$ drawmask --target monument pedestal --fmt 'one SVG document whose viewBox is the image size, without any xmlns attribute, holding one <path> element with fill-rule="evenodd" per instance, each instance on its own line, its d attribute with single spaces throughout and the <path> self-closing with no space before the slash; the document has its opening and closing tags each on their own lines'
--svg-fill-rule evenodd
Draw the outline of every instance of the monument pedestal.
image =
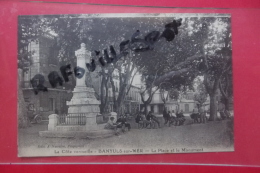
<svg viewBox="0 0 260 173">
<path fill-rule="evenodd" d="M 58 120 L 59 122 L 59 115 L 50 115 L 49 120 L 48 131 L 43 131 L 39 132 L 40 136 L 45 137 L 65 137 L 88 138 L 95 138 L 113 136 L 115 132 L 112 130 L 108 130 L 104 129 L 105 124 L 101 124 L 97 125 L 96 118 L 100 111 L 99 107 L 100 103 L 96 98 L 94 89 L 86 86 L 86 74 L 76 78 L 76 85 L 73 91 L 73 96 L 71 101 L 67 101 L 67 105 L 69 106 L 68 110 L 68 114 L 65 119 L 67 125 L 59 125 Z M 80 49 L 75 52 L 77 59 L 77 66 L 84 69 L 87 73 L 86 64 L 86 59 L 90 62 L 90 52 L 87 51 L 84 43 L 82 43 Z M 84 126 L 81 124 L 85 124 Z"/>
<path fill-rule="evenodd" d="M 94 90 L 93 88 L 83 87 L 76 87 L 73 92 L 73 96 L 71 100 L 72 101 L 67 101 L 67 105 L 69 106 L 68 113 L 70 117 L 68 117 L 73 124 L 77 122 L 77 121 L 86 121 L 86 130 L 93 130 L 97 129 L 96 117 L 100 112 L 99 106 L 100 102 L 95 98 L 94 94 Z M 84 114 L 85 116 L 85 120 L 84 119 L 78 120 L 77 116 L 81 114 Z M 75 118 L 72 117 L 75 116 Z"/>
<path fill-rule="evenodd" d="M 95 130 L 97 129 L 96 116 L 100 113 L 100 109 L 99 107 L 100 103 L 96 98 L 94 94 L 95 93 L 94 89 L 86 86 L 86 74 L 84 74 L 81 78 L 77 77 L 76 82 L 76 86 L 73 91 L 73 96 L 71 100 L 72 101 L 67 101 L 67 105 L 69 106 L 68 111 L 68 119 L 70 119 L 73 124 L 82 121 L 82 117 L 79 121 L 79 118 L 77 116 L 84 114 L 85 118 L 83 119 L 86 123 L 85 127 L 87 131 L 91 130 Z M 77 66 L 84 69 L 87 74 L 88 71 L 86 67 L 86 60 L 90 62 L 90 56 L 91 56 L 90 52 L 87 51 L 84 43 L 82 43 L 80 49 L 74 52 L 77 58 Z"/>
</svg>

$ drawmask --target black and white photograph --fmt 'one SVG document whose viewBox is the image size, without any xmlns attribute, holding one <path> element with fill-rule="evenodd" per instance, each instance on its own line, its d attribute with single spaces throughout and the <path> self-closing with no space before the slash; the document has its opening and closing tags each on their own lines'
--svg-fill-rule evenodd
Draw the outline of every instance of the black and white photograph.
<svg viewBox="0 0 260 173">
<path fill-rule="evenodd" d="M 157 14 L 135 13 L 108 14 L 22 15 L 18 17 L 17 81 L 18 103 L 17 120 L 18 140 L 18 157 L 67 156 L 108 155 L 163 154 L 217 152 L 234 152 L 234 129 L 232 55 L 231 15 L 219 13 L 161 13 Z"/>
</svg>

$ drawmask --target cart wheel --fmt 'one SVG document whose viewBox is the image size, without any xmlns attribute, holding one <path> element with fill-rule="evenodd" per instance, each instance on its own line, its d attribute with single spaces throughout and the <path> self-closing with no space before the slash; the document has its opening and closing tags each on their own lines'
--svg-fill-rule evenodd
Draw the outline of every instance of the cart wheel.
<svg viewBox="0 0 260 173">
<path fill-rule="evenodd" d="M 41 115 L 40 117 L 39 115 L 38 118 L 37 116 L 35 120 L 36 122 L 37 123 L 41 123 L 42 119 Z"/>
</svg>

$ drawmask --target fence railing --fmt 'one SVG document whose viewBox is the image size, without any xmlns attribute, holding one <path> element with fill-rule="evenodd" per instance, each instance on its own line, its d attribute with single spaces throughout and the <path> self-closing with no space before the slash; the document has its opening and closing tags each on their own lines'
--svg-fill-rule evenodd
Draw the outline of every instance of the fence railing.
<svg viewBox="0 0 260 173">
<path fill-rule="evenodd" d="M 74 113 L 72 114 L 67 114 L 59 115 L 58 121 L 58 125 L 85 125 L 86 123 L 86 114 L 84 113 Z"/>
</svg>

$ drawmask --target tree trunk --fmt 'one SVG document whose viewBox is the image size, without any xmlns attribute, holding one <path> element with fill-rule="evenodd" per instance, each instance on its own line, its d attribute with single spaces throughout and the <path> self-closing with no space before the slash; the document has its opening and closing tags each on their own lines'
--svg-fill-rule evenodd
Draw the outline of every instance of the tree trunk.
<svg viewBox="0 0 260 173">
<path fill-rule="evenodd" d="M 118 115 L 121 115 L 123 112 L 122 108 L 123 109 L 122 105 L 123 107 L 125 97 L 125 93 L 126 89 L 125 85 L 122 86 L 120 86 L 119 93 L 116 101 L 117 103 L 117 107 L 115 111 Z"/>
<path fill-rule="evenodd" d="M 220 81 L 221 75 L 219 75 L 215 76 L 214 82 L 213 86 L 210 87 L 208 80 L 207 74 L 204 74 L 204 82 L 206 89 L 206 90 L 208 93 L 210 97 L 210 114 L 209 121 L 215 121 L 217 117 L 217 101 L 216 97 L 217 91 L 219 87 L 219 83 Z"/>
<path fill-rule="evenodd" d="M 117 110 L 115 111 L 119 116 L 123 114 L 124 113 L 122 109 L 123 109 L 123 104 L 124 100 L 122 99 L 118 99 L 117 102 Z"/>
<path fill-rule="evenodd" d="M 148 103 L 144 103 L 144 112 L 146 116 L 148 113 L 148 112 L 147 108 L 149 104 Z"/>
<path fill-rule="evenodd" d="M 100 89 L 101 87 L 100 94 L 100 100 L 101 104 L 100 105 L 100 113 L 103 114 L 104 112 L 104 106 L 105 108 L 104 101 L 104 93 L 105 95 L 104 90 L 104 77 L 102 77 L 101 85 Z"/>
<path fill-rule="evenodd" d="M 108 89 L 107 82 L 108 84 L 108 79 L 105 79 L 107 78 L 103 76 L 102 78 L 101 87 L 100 102 L 101 100 L 100 110 L 101 114 L 106 113 L 106 109 L 108 105 Z"/>
<path fill-rule="evenodd" d="M 226 77 L 225 80 L 226 84 L 225 89 L 222 85 L 220 81 L 219 86 L 219 88 L 222 95 L 221 101 L 224 105 L 226 110 L 230 111 L 229 110 L 229 102 L 230 96 L 228 92 L 229 82 L 227 74 L 225 77 Z"/>
<path fill-rule="evenodd" d="M 143 101 L 145 111 L 144 109 L 144 112 L 146 116 L 148 114 L 148 112 L 147 108 L 150 103 L 151 103 L 153 96 L 153 94 L 150 96 L 149 97 L 146 101 Z"/>
<path fill-rule="evenodd" d="M 228 110 L 229 112 L 229 98 L 223 98 L 223 102 L 225 103 L 223 103 L 225 106 L 225 110 Z"/>
<path fill-rule="evenodd" d="M 209 121 L 215 121 L 217 117 L 217 103 L 216 94 L 215 92 L 212 94 L 210 94 L 210 114 Z"/>
<path fill-rule="evenodd" d="M 108 113 L 109 100 L 108 99 L 108 79 L 106 80 L 105 89 L 106 95 L 105 96 L 104 109 L 103 111 L 106 113 Z"/>
<path fill-rule="evenodd" d="M 18 75 L 17 79 L 18 89 L 18 127 L 21 128 L 25 128 L 29 126 L 30 126 L 30 122 L 27 116 L 26 105 L 24 99 L 22 88 L 22 87 L 21 83 L 19 79 L 21 78 L 22 74 L 22 70 L 20 69 L 18 69 Z"/>
</svg>

